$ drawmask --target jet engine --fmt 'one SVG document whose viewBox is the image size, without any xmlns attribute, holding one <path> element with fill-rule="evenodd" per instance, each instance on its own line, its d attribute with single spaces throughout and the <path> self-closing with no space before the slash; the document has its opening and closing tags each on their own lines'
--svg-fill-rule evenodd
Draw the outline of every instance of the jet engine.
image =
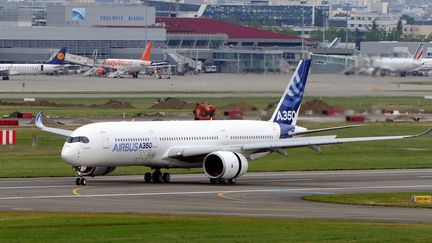
<svg viewBox="0 0 432 243">
<path fill-rule="evenodd" d="M 80 176 L 101 176 L 106 175 L 110 173 L 115 170 L 116 167 L 89 167 L 81 166 L 76 168 Z"/>
<path fill-rule="evenodd" d="M 104 68 L 100 67 L 101 68 L 97 68 L 97 74 L 100 76 L 104 76 L 107 72 Z"/>
<path fill-rule="evenodd" d="M 207 155 L 204 159 L 203 164 L 203 169 L 206 175 L 212 180 L 234 180 L 247 172 L 248 166 L 248 162 L 246 158 L 242 154 L 233 152 L 223 151 L 217 151 Z"/>
</svg>

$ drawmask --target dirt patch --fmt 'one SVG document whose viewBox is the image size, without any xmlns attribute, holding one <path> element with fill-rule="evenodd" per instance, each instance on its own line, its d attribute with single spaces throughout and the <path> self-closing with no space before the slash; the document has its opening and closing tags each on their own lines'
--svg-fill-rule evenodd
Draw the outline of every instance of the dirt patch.
<svg viewBox="0 0 432 243">
<path fill-rule="evenodd" d="M 252 111 L 256 111 L 258 110 L 257 107 L 251 104 L 244 102 L 239 102 L 241 103 L 231 104 L 227 105 L 220 108 L 221 110 L 226 111 L 232 110 L 236 110 L 244 112 Z"/>
<path fill-rule="evenodd" d="M 112 108 L 116 109 L 125 108 L 135 108 L 133 105 L 128 102 L 118 101 L 119 100 L 110 99 L 110 100 L 103 104 L 99 105 L 95 104 L 87 105 L 83 104 L 63 103 L 58 103 L 50 101 L 44 100 L 37 100 L 33 102 L 26 102 L 22 103 L 14 102 L 0 101 L 0 105 L 5 106 L 28 106 L 49 107 L 65 107 L 82 108 L 80 107 L 89 108 Z"/>
<path fill-rule="evenodd" d="M 334 108 L 323 101 L 319 99 L 315 99 L 308 101 L 301 105 L 301 111 L 305 112 L 306 111 L 313 111 L 314 114 L 323 114 L 323 112 L 328 110 Z"/>
<path fill-rule="evenodd" d="M 194 105 L 194 104 L 175 98 L 168 97 L 168 98 L 162 100 L 154 104 L 149 108 L 153 109 L 193 109 Z"/>
</svg>

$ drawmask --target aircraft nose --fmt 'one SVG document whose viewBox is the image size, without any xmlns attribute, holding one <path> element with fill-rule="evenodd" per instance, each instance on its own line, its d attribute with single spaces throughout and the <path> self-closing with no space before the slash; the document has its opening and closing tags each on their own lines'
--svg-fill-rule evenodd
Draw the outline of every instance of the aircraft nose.
<svg viewBox="0 0 432 243">
<path fill-rule="evenodd" d="M 76 150 L 72 147 L 71 146 L 65 145 L 62 150 L 61 153 L 61 158 L 66 162 L 72 165 L 75 165 L 78 161 L 78 154 Z"/>
</svg>

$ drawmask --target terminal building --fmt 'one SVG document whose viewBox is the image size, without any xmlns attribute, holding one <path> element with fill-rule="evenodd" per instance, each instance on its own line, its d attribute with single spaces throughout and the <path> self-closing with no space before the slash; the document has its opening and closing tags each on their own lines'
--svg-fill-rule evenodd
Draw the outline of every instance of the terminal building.
<svg viewBox="0 0 432 243">
<path fill-rule="evenodd" d="M 16 18 L 16 14 L 12 14 L 7 18 L 0 19 L 0 33 L 6 33 L 0 36 L 0 62 L 7 63 L 43 62 L 49 58 L 50 54 L 63 47 L 67 47 L 69 53 L 81 56 L 103 58 L 139 58 L 145 47 L 147 41 L 154 41 L 154 48 L 152 54 L 152 60 L 165 60 L 175 65 L 180 64 L 190 69 L 196 69 L 201 65 L 210 65 L 218 67 L 218 71 L 225 72 L 261 72 L 280 71 L 288 65 L 297 62 L 302 56 L 302 40 L 296 36 L 276 33 L 269 31 L 209 18 L 197 18 L 157 17 L 156 7 L 139 4 L 83 4 L 47 4 L 41 3 L 25 7 L 26 18 L 20 17 Z M 19 13 L 18 9 L 22 9 L 24 5 L 12 4 L 4 8 L 0 7 L 0 11 Z M 306 38 L 303 43 L 306 48 L 314 46 L 314 42 Z"/>
</svg>

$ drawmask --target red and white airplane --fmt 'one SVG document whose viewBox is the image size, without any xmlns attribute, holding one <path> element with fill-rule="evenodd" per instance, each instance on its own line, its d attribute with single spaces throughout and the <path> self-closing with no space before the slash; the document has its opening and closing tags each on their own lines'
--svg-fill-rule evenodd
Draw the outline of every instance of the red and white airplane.
<svg viewBox="0 0 432 243">
<path fill-rule="evenodd" d="M 153 44 L 150 40 L 146 46 L 145 50 L 139 59 L 119 59 L 111 58 L 102 60 L 101 64 L 96 64 L 98 74 L 101 76 L 108 74 L 107 77 L 117 77 L 123 74 L 129 74 L 136 78 L 138 77 L 138 73 L 144 70 L 153 64 L 151 60 L 151 52 Z"/>
</svg>

